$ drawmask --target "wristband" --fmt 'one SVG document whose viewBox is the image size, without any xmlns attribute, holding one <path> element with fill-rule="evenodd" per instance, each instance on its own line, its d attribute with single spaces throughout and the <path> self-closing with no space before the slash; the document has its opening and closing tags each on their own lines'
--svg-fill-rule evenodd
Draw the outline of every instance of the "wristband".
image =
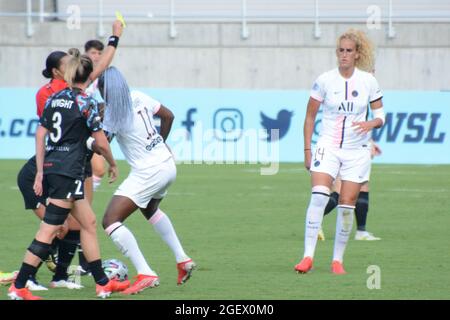
<svg viewBox="0 0 450 320">
<path fill-rule="evenodd" d="M 86 142 L 86 145 L 88 149 L 92 151 L 92 146 L 95 141 L 96 140 L 92 137 L 89 137 Z"/>
<path fill-rule="evenodd" d="M 114 36 L 110 36 L 108 42 L 108 46 L 112 46 L 116 48 L 117 48 L 119 41 L 119 37 L 112 35 Z"/>
</svg>

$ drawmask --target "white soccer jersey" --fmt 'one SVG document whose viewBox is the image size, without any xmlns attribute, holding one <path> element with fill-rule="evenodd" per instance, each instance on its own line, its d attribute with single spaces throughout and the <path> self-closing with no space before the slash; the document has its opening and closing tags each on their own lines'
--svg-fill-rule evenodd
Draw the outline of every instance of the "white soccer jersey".
<svg viewBox="0 0 450 320">
<path fill-rule="evenodd" d="M 88 96 L 93 97 L 95 96 L 98 90 L 98 79 L 97 77 L 85 90 L 85 92 Z"/>
<path fill-rule="evenodd" d="M 133 120 L 130 128 L 123 133 L 120 132 L 116 134 L 117 141 L 127 161 L 134 170 L 142 170 L 160 164 L 172 156 L 162 138 L 157 131 L 155 127 L 153 116 L 160 109 L 161 104 L 144 93 L 137 91 L 131 91 L 131 95 L 133 108 Z M 104 128 L 108 132 L 108 124 L 105 119 Z"/>
<path fill-rule="evenodd" d="M 310 94 L 311 97 L 321 102 L 323 112 L 322 119 L 322 127 L 319 138 L 318 143 L 329 146 L 340 148 L 353 148 L 361 146 L 368 143 L 370 138 L 370 133 L 366 134 L 358 134 L 353 126 L 353 122 L 367 121 L 368 109 L 369 103 L 373 102 L 381 98 L 382 94 L 377 81 L 373 75 L 367 72 L 355 68 L 353 75 L 348 79 L 343 78 L 339 72 L 338 68 L 321 74 L 314 84 Z"/>
</svg>

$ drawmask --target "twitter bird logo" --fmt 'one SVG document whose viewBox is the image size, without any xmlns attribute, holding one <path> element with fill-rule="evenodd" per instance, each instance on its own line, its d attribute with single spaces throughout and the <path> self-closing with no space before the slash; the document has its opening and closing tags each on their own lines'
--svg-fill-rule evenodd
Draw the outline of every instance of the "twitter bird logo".
<svg viewBox="0 0 450 320">
<path fill-rule="evenodd" d="M 269 118 L 262 112 L 260 112 L 261 118 L 261 124 L 267 131 L 267 136 L 266 140 L 269 142 L 281 139 L 285 136 L 289 129 L 293 112 L 288 111 L 284 109 L 279 111 L 276 119 Z M 274 137 L 270 134 L 272 129 L 278 129 L 279 133 L 278 138 Z"/>
</svg>

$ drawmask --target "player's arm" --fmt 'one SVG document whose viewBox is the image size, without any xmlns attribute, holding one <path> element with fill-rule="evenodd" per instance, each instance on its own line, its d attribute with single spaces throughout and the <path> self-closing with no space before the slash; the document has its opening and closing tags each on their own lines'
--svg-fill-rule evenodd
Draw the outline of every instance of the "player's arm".
<svg viewBox="0 0 450 320">
<path fill-rule="evenodd" d="M 118 170 L 117 165 L 113 157 L 111 149 L 107 138 L 103 130 L 101 129 L 94 132 L 93 131 L 92 136 L 95 140 L 95 149 L 105 158 L 109 165 L 109 171 L 110 183 L 114 182 L 118 175 Z"/>
<path fill-rule="evenodd" d="M 113 35 L 109 39 L 108 44 L 106 48 L 102 54 L 99 62 L 94 68 L 93 72 L 90 74 L 89 79 L 92 81 L 99 77 L 102 72 L 108 68 L 112 61 L 116 52 L 119 39 L 122 34 L 123 28 L 122 22 L 118 20 L 115 20 L 112 27 L 113 31 Z"/>
<path fill-rule="evenodd" d="M 33 188 L 36 195 L 41 196 L 43 191 L 42 188 L 43 171 L 43 167 L 45 155 L 45 138 L 49 130 L 40 124 L 37 129 L 35 138 L 36 142 L 36 165 L 37 169 L 34 183 Z"/>
<path fill-rule="evenodd" d="M 156 116 L 160 117 L 161 121 L 160 130 L 160 134 L 165 142 L 170 132 L 174 118 L 174 114 L 169 109 L 162 105 L 161 105 L 159 109 L 155 114 Z"/>
<path fill-rule="evenodd" d="M 305 118 L 303 132 L 304 130 L 304 164 L 306 169 L 309 170 L 310 168 L 312 155 L 311 146 L 312 137 L 314 129 L 316 117 L 321 104 L 321 102 L 311 97 L 310 97 L 308 102 L 306 115 Z"/>
</svg>

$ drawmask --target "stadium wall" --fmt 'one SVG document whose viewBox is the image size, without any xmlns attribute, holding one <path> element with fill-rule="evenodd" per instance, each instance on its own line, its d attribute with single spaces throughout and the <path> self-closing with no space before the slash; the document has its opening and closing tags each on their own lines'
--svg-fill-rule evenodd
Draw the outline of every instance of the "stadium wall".
<svg viewBox="0 0 450 320">
<path fill-rule="evenodd" d="M 176 38 L 169 38 L 169 23 L 130 23 L 124 32 L 114 62 L 125 74 L 131 85 L 156 88 L 178 88 L 265 89 L 297 90 L 309 88 L 319 74 L 335 66 L 334 50 L 336 37 L 349 27 L 367 28 L 365 24 L 321 23 L 322 36 L 318 40 L 313 37 L 313 23 L 252 23 L 248 25 L 250 34 L 247 40 L 241 38 L 241 23 L 182 23 L 176 25 L 178 34 Z M 450 89 L 450 23 L 396 23 L 396 38 L 388 39 L 385 23 L 377 30 L 368 30 L 369 34 L 378 47 L 377 54 L 376 74 L 383 89 L 387 90 L 431 90 L 438 91 Z M 34 23 L 34 36 L 26 37 L 26 25 L 23 20 L 6 21 L 2 18 L 0 22 L 0 62 L 1 68 L 0 87 L 38 87 L 46 80 L 40 75 L 48 52 L 75 47 L 81 48 L 86 40 L 96 38 L 97 23 L 82 23 L 80 29 L 69 30 L 65 22 Z M 106 35 L 109 35 L 110 25 L 105 22 Z"/>
<path fill-rule="evenodd" d="M 175 119 L 168 143 L 171 147 L 178 162 L 191 163 L 259 163 L 267 165 L 278 162 L 303 162 L 303 134 L 302 129 L 309 92 L 304 90 L 237 90 L 140 88 L 145 92 L 169 107 L 175 113 Z M 384 152 L 373 160 L 377 163 L 433 164 L 450 164 L 450 92 L 422 91 L 386 91 L 383 98 L 386 114 L 386 125 L 381 129 L 374 131 L 373 136 Z M 0 159 L 26 159 L 34 154 L 34 135 L 38 121 L 35 115 L 35 94 L 38 88 L 0 88 Z M 112 149 L 117 159 L 124 159 L 115 141 Z M 312 141 L 316 141 L 321 122 L 319 113 Z M 270 132 L 277 127 L 278 132 Z"/>
</svg>

